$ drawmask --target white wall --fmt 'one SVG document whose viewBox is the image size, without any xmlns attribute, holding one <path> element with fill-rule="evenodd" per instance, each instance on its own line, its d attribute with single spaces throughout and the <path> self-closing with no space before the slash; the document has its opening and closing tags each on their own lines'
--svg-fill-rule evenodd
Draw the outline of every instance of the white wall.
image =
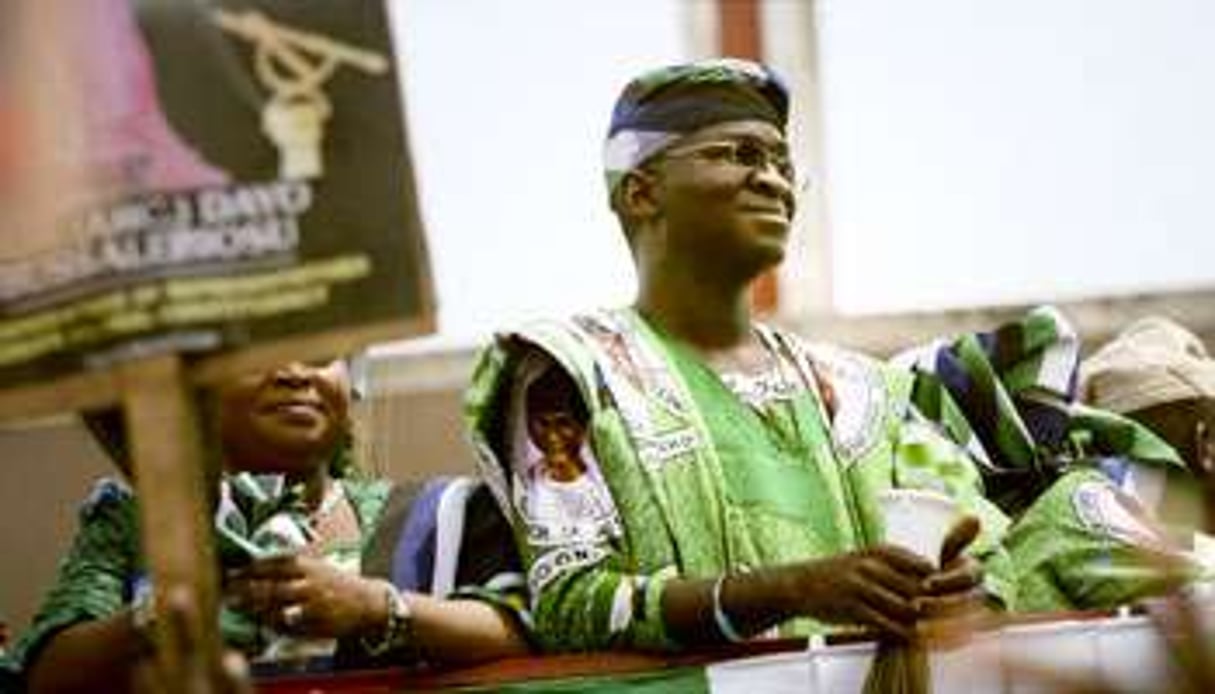
<svg viewBox="0 0 1215 694">
<path fill-rule="evenodd" d="M 1213 285 L 1215 206 L 1206 205 L 1215 145 L 1207 130 L 1215 120 L 1215 52 L 1205 39 L 1215 33 L 1215 4 L 1204 0 L 817 0 L 825 157 L 821 164 L 835 309 L 849 314 L 1057 300 Z M 436 277 L 441 343 L 470 344 L 495 327 L 520 319 L 629 300 L 633 279 L 627 252 L 605 203 L 600 174 L 600 145 L 612 102 L 626 80 L 645 68 L 688 58 L 686 0 L 571 2 L 567 0 L 403 0 L 393 4 L 414 151 Z"/>
<path fill-rule="evenodd" d="M 601 167 L 601 148 L 615 96 L 629 79 L 644 69 L 685 60 L 685 26 L 679 0 L 414 0 L 394 3 L 394 25 L 405 88 L 412 144 L 437 287 L 440 334 L 450 340 L 466 342 L 523 317 L 559 314 L 600 304 L 630 301 L 634 277 L 627 249 L 607 206 Z"/>
<path fill-rule="evenodd" d="M 1210 204 L 1215 176 L 1215 89 L 1215 4 L 1205 0 L 818 0 L 826 139 L 826 166 L 836 307 L 846 312 L 890 311 L 1069 298 L 1215 285 L 1215 205 Z"/>
</svg>

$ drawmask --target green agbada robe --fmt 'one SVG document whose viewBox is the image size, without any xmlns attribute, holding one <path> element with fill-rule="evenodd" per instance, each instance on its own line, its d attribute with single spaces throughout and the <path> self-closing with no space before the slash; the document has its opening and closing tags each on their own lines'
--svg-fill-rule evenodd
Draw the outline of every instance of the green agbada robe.
<svg viewBox="0 0 1215 694">
<path fill-rule="evenodd" d="M 757 325 L 756 332 L 775 362 L 769 379 L 733 388 L 677 340 L 658 334 L 634 310 L 626 309 L 588 314 L 565 322 L 541 322 L 502 336 L 482 353 L 466 401 L 466 417 L 484 474 L 512 521 L 527 570 L 539 640 L 548 649 L 673 648 L 661 616 L 662 588 L 671 577 L 701 577 L 834 555 L 874 544 L 884 535 L 876 504 L 877 492 L 892 487 L 930 488 L 948 493 L 983 521 L 983 533 L 969 551 L 986 564 L 985 589 L 1009 607 L 1013 601 L 1010 567 L 999 542 L 1008 524 L 1004 516 L 983 498 L 978 473 L 964 452 L 941 437 L 908 408 L 909 376 L 855 354 L 823 346 L 810 347 L 792 335 Z M 519 460 L 504 454 L 512 389 L 521 365 L 541 354 L 569 373 L 589 411 L 589 443 L 598 469 L 588 470 L 580 482 L 610 499 L 610 518 L 536 516 L 527 502 L 538 484 Z M 783 636 L 823 632 L 825 625 L 799 618 L 781 626 Z M 830 412 L 822 394 L 832 392 Z"/>
</svg>

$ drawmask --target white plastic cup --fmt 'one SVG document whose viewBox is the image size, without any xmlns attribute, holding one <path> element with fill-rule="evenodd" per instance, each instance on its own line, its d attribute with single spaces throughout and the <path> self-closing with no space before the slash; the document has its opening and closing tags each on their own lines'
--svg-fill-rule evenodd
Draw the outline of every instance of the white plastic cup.
<svg viewBox="0 0 1215 694">
<path fill-rule="evenodd" d="M 913 489 L 890 489 L 879 493 L 878 500 L 885 524 L 885 542 L 902 547 L 928 560 L 935 566 L 939 565 L 940 555 L 943 543 L 948 533 L 961 516 L 958 506 L 952 499 L 938 492 Z"/>
</svg>

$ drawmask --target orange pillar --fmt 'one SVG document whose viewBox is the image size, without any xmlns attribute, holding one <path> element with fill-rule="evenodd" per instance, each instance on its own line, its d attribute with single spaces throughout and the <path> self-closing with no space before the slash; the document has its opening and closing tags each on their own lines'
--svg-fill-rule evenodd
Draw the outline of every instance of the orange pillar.
<svg viewBox="0 0 1215 694">
<path fill-rule="evenodd" d="M 719 35 L 719 51 L 721 55 L 759 61 L 763 58 L 762 34 L 760 26 L 760 0 L 717 0 Z M 758 277 L 752 287 L 752 306 L 760 315 L 773 313 L 778 305 L 778 284 L 776 271 L 772 270 Z"/>
</svg>

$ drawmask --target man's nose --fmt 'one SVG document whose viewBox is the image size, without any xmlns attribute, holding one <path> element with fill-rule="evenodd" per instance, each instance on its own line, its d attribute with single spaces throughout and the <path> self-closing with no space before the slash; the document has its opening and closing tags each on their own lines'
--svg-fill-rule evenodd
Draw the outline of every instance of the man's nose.
<svg viewBox="0 0 1215 694">
<path fill-rule="evenodd" d="M 771 159 L 766 159 L 761 165 L 753 168 L 749 179 L 753 187 L 767 195 L 777 198 L 784 203 L 791 218 L 795 209 L 794 182 L 788 179 Z"/>
</svg>

